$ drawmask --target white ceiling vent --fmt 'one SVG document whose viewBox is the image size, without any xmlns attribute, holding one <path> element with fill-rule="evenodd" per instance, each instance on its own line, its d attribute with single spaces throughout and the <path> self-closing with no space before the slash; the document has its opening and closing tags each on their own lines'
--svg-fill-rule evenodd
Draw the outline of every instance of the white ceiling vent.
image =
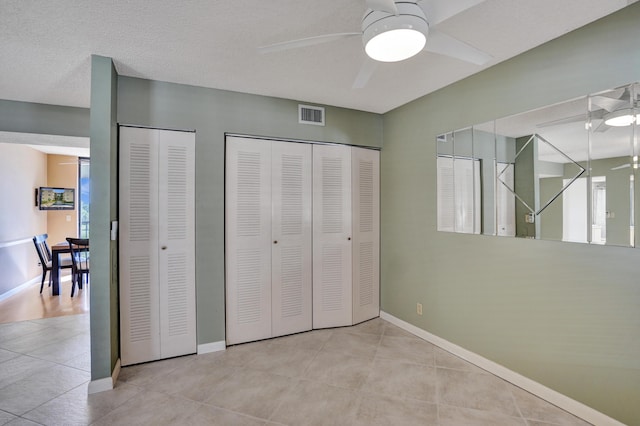
<svg viewBox="0 0 640 426">
<path fill-rule="evenodd" d="M 324 107 L 311 106 L 299 104 L 298 107 L 298 116 L 300 124 L 308 124 L 324 126 L 325 124 L 325 111 Z"/>
</svg>

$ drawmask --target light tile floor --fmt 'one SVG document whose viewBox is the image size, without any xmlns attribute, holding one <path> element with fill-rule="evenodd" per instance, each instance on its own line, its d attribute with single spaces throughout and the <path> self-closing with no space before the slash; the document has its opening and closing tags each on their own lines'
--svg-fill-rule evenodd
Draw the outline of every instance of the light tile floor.
<svg viewBox="0 0 640 426">
<path fill-rule="evenodd" d="M 87 396 L 89 369 L 88 315 L 56 318 L 0 325 L 0 424 L 19 425 L 171 425 L 175 424 L 196 425 L 505 425 L 535 426 L 552 425 L 588 425 L 584 421 L 380 319 L 375 319 L 353 327 L 316 331 L 232 347 L 217 353 L 187 356 L 123 368 L 115 390 Z"/>
</svg>

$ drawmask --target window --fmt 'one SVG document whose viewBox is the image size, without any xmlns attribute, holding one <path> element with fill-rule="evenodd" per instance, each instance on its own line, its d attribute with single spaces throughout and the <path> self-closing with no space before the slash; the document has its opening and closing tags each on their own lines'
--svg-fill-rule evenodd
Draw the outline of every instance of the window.
<svg viewBox="0 0 640 426">
<path fill-rule="evenodd" d="M 440 156 L 437 159 L 437 186 L 438 230 L 442 231 L 479 234 L 481 230 L 481 208 L 480 161 L 464 158 Z"/>
<path fill-rule="evenodd" d="M 79 158 L 78 175 L 79 198 L 78 209 L 78 232 L 79 238 L 89 238 L 89 217 L 90 195 L 90 162 L 89 158 L 83 158 Z"/>
</svg>

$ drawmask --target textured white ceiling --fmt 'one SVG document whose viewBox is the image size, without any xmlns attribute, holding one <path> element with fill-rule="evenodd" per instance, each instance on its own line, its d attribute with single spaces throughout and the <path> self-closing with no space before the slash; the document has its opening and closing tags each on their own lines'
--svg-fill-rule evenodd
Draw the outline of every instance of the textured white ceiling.
<svg viewBox="0 0 640 426">
<path fill-rule="evenodd" d="M 294 50 L 262 55 L 255 49 L 266 44 L 330 33 L 360 31 L 360 21 L 365 8 L 364 0 L 232 0 L 222 1 L 200 0 L 128 0 L 0 0 L 0 99 L 88 107 L 90 98 L 90 54 L 113 57 L 119 74 L 151 79 L 279 97 L 383 113 L 618 10 L 634 0 L 488 0 L 440 24 L 438 29 L 491 54 L 494 59 L 482 67 L 426 52 L 404 62 L 379 65 L 365 89 L 352 89 L 351 85 L 365 57 L 359 38 Z"/>
</svg>

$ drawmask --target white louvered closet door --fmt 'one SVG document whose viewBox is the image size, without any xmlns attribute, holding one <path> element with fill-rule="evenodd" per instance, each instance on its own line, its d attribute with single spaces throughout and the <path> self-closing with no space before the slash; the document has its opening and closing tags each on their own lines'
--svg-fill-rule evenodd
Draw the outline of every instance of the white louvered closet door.
<svg viewBox="0 0 640 426">
<path fill-rule="evenodd" d="M 273 337 L 309 330 L 312 328 L 312 264 L 311 243 L 312 231 L 311 226 L 312 192 L 311 172 L 312 164 L 312 147 L 308 144 L 272 141 L 271 145 L 272 149 L 272 303 L 272 333 Z"/>
<path fill-rule="evenodd" d="M 379 203 L 379 152 L 370 149 L 352 148 L 352 192 L 353 228 L 353 323 L 359 323 L 379 316 Z"/>
<path fill-rule="evenodd" d="M 160 130 L 159 135 L 159 218 L 159 277 L 161 348 L 160 358 L 167 358 L 196 352 L 197 346 L 196 326 L 195 263 L 195 174 L 195 133 L 187 132 Z"/>
<path fill-rule="evenodd" d="M 267 338 L 271 337 L 271 252 L 272 248 L 271 231 L 271 141 L 259 141 L 235 137 L 227 137 L 226 152 L 226 165 L 225 206 L 226 228 L 225 232 L 226 244 L 226 302 L 227 344 L 234 344 Z"/>
<path fill-rule="evenodd" d="M 119 218 L 120 228 L 119 232 L 120 240 L 119 248 L 121 335 L 121 362 L 123 366 L 143 362 L 160 358 L 160 337 L 158 271 L 158 234 L 156 225 L 158 221 L 158 153 L 157 146 L 159 135 L 157 130 L 126 127 L 120 127 L 120 166 L 119 194 L 120 213 Z"/>
<path fill-rule="evenodd" d="M 322 328 L 352 325 L 352 299 L 351 182 L 351 148 L 346 146 L 314 145 L 313 152 L 313 328 Z"/>
</svg>

